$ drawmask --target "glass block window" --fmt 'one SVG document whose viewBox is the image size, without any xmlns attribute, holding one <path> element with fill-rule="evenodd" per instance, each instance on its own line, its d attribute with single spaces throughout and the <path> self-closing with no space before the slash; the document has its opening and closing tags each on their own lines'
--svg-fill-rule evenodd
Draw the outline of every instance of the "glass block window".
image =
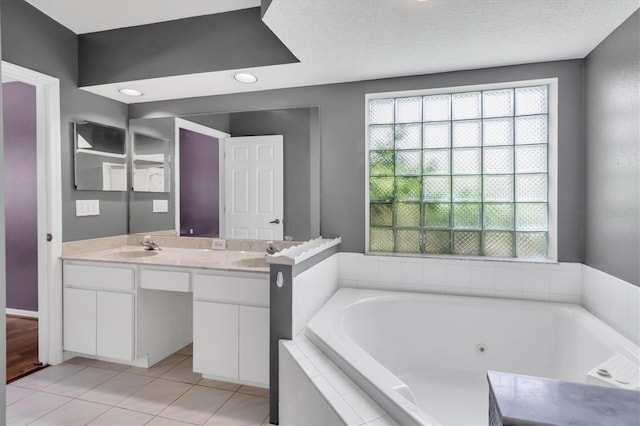
<svg viewBox="0 0 640 426">
<path fill-rule="evenodd" d="M 368 110 L 369 252 L 440 254 L 449 255 L 531 258 L 546 258 L 548 253 L 549 212 L 548 199 L 548 133 L 549 113 L 547 84 L 533 86 L 369 99 Z"/>
</svg>

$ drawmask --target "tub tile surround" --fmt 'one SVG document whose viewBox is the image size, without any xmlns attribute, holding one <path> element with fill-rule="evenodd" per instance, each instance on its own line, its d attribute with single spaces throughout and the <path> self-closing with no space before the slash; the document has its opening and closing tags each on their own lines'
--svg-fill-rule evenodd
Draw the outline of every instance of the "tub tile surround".
<svg viewBox="0 0 640 426">
<path fill-rule="evenodd" d="M 339 259 L 339 287 L 449 294 L 559 302 L 579 304 L 600 319 L 636 344 L 640 344 L 640 288 L 589 266 L 578 263 L 532 263 L 492 260 L 468 260 L 380 256 L 342 252 Z"/>
<path fill-rule="evenodd" d="M 640 346 L 640 288 L 589 266 L 583 264 L 583 284 L 581 305 L 586 309 L 636 344 Z"/>
<path fill-rule="evenodd" d="M 340 287 L 364 288 L 448 294 L 576 303 L 580 303 L 581 295 L 582 265 L 575 263 L 519 263 L 511 261 L 494 261 L 399 257 L 366 255 L 358 253 L 340 253 L 339 274 Z"/>
<path fill-rule="evenodd" d="M 350 379 L 310 341 L 302 334 L 291 340 L 280 340 L 281 404 L 285 401 L 287 405 L 281 407 L 281 423 L 286 425 L 290 415 L 297 420 L 306 415 L 310 424 L 375 425 L 398 425 L 395 421 L 376 403 Z"/>
</svg>

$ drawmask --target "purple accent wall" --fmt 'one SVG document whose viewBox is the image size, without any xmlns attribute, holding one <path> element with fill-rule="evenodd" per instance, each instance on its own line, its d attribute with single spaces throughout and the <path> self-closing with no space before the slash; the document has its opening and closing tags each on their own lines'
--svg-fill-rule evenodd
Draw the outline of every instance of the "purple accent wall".
<svg viewBox="0 0 640 426">
<path fill-rule="evenodd" d="M 219 139 L 184 129 L 180 129 L 180 234 L 189 236 L 206 237 L 219 237 L 219 227 Z M 192 228 L 193 234 L 189 233 Z"/>
<path fill-rule="evenodd" d="M 38 311 L 37 242 L 37 155 L 36 94 L 35 87 L 21 82 L 3 83 L 3 95 L 4 177 L 6 255 L 6 304 L 8 308 L 32 311 Z"/>
</svg>

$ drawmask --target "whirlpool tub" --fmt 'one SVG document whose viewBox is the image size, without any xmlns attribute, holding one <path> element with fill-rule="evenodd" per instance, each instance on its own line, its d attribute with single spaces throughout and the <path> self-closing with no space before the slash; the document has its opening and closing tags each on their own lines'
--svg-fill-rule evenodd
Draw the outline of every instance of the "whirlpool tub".
<svg viewBox="0 0 640 426">
<path fill-rule="evenodd" d="M 579 306 L 568 304 L 440 295 L 386 292 L 371 290 L 340 289 L 310 321 L 305 334 L 313 342 L 400 424 L 457 424 L 474 425 L 487 424 L 488 398 L 487 370 L 499 371 L 638 390 L 639 348 L 634 344 Z M 598 368 L 605 368 L 612 372 L 610 379 L 597 374 Z"/>
</svg>

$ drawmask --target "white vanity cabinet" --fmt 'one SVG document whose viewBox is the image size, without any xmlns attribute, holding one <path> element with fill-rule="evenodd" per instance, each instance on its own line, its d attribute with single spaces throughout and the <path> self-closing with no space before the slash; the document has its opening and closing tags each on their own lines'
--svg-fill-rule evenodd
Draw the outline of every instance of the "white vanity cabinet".
<svg viewBox="0 0 640 426">
<path fill-rule="evenodd" d="M 124 361 L 144 368 L 152 365 L 192 342 L 192 298 L 190 292 L 190 270 L 183 268 L 148 267 L 131 264 L 65 261 L 63 267 L 63 350 L 85 355 Z"/>
<path fill-rule="evenodd" d="M 180 269 L 168 267 L 148 266 L 140 266 L 140 289 L 158 290 L 178 292 L 191 292 L 190 278 L 190 274 L 189 270 Z"/>
<path fill-rule="evenodd" d="M 269 308 L 249 306 L 239 306 L 238 321 L 239 319 L 239 342 L 238 346 L 239 358 L 239 378 L 242 382 L 261 384 L 269 386 L 269 330 L 270 317 Z M 268 287 L 268 280 L 266 284 Z"/>
<path fill-rule="evenodd" d="M 63 346 L 65 350 L 103 357 L 132 361 L 135 355 L 134 346 L 135 313 L 134 309 L 135 267 L 126 266 L 77 264 L 65 262 L 63 272 L 64 287 L 63 302 Z"/>
<path fill-rule="evenodd" d="M 194 310 L 194 370 L 210 378 L 267 387 L 269 383 L 269 274 L 224 273 L 211 274 L 198 272 L 193 274 Z"/>
<path fill-rule="evenodd" d="M 122 362 L 143 367 L 149 367 L 190 343 L 194 344 L 193 370 L 211 378 L 252 385 L 267 387 L 269 382 L 269 274 L 236 271 L 75 260 L 64 260 L 63 267 L 63 349 L 70 352 Z"/>
</svg>

